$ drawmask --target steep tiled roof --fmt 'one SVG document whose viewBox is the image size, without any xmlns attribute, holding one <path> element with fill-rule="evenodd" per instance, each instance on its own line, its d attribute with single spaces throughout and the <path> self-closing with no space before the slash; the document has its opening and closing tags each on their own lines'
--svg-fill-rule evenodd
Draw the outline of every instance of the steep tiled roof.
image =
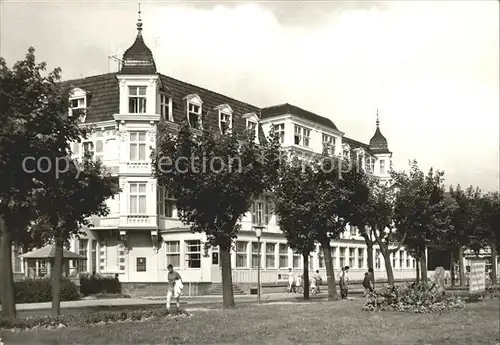
<svg viewBox="0 0 500 345">
<path fill-rule="evenodd" d="M 113 120 L 113 114 L 118 113 L 119 111 L 119 88 L 118 81 L 116 77 L 116 73 L 110 73 L 108 74 L 98 75 L 85 78 L 66 81 L 65 84 L 80 88 L 83 90 L 88 92 L 87 101 L 87 112 L 85 122 L 88 123 Z"/>
<path fill-rule="evenodd" d="M 260 108 L 234 99 L 201 87 L 189 84 L 178 80 L 171 77 L 160 74 L 161 84 L 165 87 L 172 98 L 173 112 L 174 123 L 181 124 L 187 122 L 187 114 L 183 98 L 191 94 L 197 94 L 203 102 L 202 108 L 203 124 L 203 129 L 218 129 L 218 113 L 213 109 L 220 105 L 227 104 L 233 109 L 233 131 L 238 133 L 246 129 L 246 120 L 242 118 L 242 115 L 253 112 L 260 118 Z M 263 138 L 259 134 L 259 139 Z"/>
<path fill-rule="evenodd" d="M 378 121 L 375 133 L 371 139 L 370 142 L 370 148 L 373 152 L 378 153 L 390 153 L 388 146 L 387 140 L 382 134 L 379 128 Z"/>
<path fill-rule="evenodd" d="M 329 119 L 298 107 L 287 103 L 268 107 L 262 109 L 262 117 L 263 119 L 281 115 L 290 114 L 319 124 L 333 129 L 338 130 L 334 123 Z"/>
<path fill-rule="evenodd" d="M 370 145 L 361 142 L 344 136 L 342 139 L 343 142 L 349 144 L 349 145 L 352 149 L 361 148 L 366 149 L 364 150 L 370 151 L 369 146 Z"/>
</svg>

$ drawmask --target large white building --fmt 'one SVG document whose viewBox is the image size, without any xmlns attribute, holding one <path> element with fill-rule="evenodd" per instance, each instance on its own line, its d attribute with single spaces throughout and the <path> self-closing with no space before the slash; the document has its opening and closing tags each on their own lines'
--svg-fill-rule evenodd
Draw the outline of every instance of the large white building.
<svg viewBox="0 0 500 345">
<path fill-rule="evenodd" d="M 158 121 L 166 121 L 173 133 L 186 121 L 193 127 L 213 128 L 224 132 L 229 126 L 234 132 L 253 127 L 257 132 L 257 140 L 262 139 L 272 126 L 280 133 L 282 146 L 302 155 L 318 154 L 328 147 L 334 155 L 356 155 L 365 168 L 381 178 L 387 178 L 392 156 L 377 120 L 375 132 L 368 145 L 349 138 L 329 119 L 289 104 L 260 108 L 206 89 L 183 82 L 157 72 L 152 53 L 141 36 L 142 24 L 139 19 L 136 40 L 123 56 L 120 72 L 93 76 L 68 82 L 74 87 L 71 97 L 71 111 L 86 108 L 86 114 L 81 120 L 86 124 L 94 124 L 96 129 L 90 138 L 82 143 L 72 145 L 75 158 L 90 150 L 110 168 L 119 181 L 121 193 L 108 202 L 111 214 L 103 218 L 93 217 L 93 227 L 85 231 L 85 236 L 72 241 L 72 250 L 89 258 L 78 270 L 106 274 L 118 274 L 123 284 L 131 289 L 147 288 L 149 292 L 156 286 L 161 291 L 167 278 L 167 264 L 172 264 L 190 286 L 190 293 L 205 293 L 212 284 L 221 282 L 220 262 L 217 248 L 203 252 L 204 234 L 193 233 L 177 219 L 175 203 L 151 175 L 150 147 L 155 147 Z M 232 253 L 233 283 L 240 285 L 255 283 L 257 279 L 258 247 L 252 221 L 260 214 L 266 225 L 262 236 L 261 275 L 263 283 L 275 283 L 291 268 L 302 271 L 302 258 L 291 251 L 278 227 L 276 217 L 272 212 L 272 195 L 266 195 L 256 200 L 252 208 L 242 220 L 242 229 L 235 243 L 235 249 Z M 343 266 L 350 265 L 352 278 L 360 280 L 367 269 L 367 251 L 365 243 L 354 227 L 349 227 L 338 241 L 332 242 L 334 265 L 336 272 Z M 415 277 L 415 260 L 402 249 L 391 258 L 396 279 Z M 379 250 L 374 247 L 375 276 L 385 278 L 385 269 Z M 312 269 L 318 269 L 325 275 L 324 261 L 319 250 L 310 259 Z"/>
</svg>

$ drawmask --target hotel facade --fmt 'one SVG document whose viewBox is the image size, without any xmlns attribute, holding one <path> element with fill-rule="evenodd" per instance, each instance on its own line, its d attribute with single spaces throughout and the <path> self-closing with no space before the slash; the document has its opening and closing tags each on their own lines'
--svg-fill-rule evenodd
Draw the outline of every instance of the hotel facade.
<svg viewBox="0 0 500 345">
<path fill-rule="evenodd" d="M 136 40 L 123 56 L 119 72 L 99 75 L 68 81 L 72 86 L 69 112 L 77 113 L 85 108 L 82 125 L 92 124 L 95 129 L 90 137 L 79 143 L 72 143 L 74 158 L 80 157 L 86 152 L 90 152 L 107 166 L 118 180 L 121 192 L 113 199 L 107 201 L 111 213 L 106 217 L 92 217 L 93 227 L 84 230 L 85 234 L 71 241 L 71 250 L 87 257 L 86 261 L 72 267 L 73 271 L 118 275 L 123 284 L 159 285 L 167 281 L 167 265 L 172 264 L 195 294 L 204 293 L 213 285 L 221 283 L 220 259 L 217 247 L 204 252 L 204 234 L 190 232 L 190 228 L 178 220 L 175 201 L 164 188 L 160 187 L 152 174 L 150 149 L 156 146 L 157 124 L 163 120 L 174 134 L 186 122 L 193 128 L 211 128 L 222 132 L 252 129 L 256 131 L 256 142 L 263 140 L 273 126 L 279 134 L 282 147 L 302 157 L 321 153 L 327 148 L 332 155 L 356 158 L 365 170 L 382 179 L 388 179 L 392 156 L 381 130 L 377 117 L 375 132 L 368 144 L 348 138 L 330 119 L 289 104 L 260 108 L 200 87 L 158 73 L 151 50 L 146 45 L 142 36 L 142 23 L 139 19 Z M 289 268 L 302 273 L 303 258 L 291 250 L 280 230 L 273 208 L 273 195 L 264 195 L 254 202 L 251 209 L 241 220 L 242 228 L 235 242 L 231 257 L 233 284 L 256 284 L 259 260 L 261 269 L 261 282 L 273 284 L 284 280 Z M 355 227 L 349 226 L 338 240 L 331 243 L 334 266 L 337 278 L 341 267 L 349 265 L 352 279 L 361 280 L 367 269 L 367 247 Z M 396 279 L 410 279 L 415 277 L 416 261 L 403 248 L 390 257 Z M 310 257 L 310 269 L 318 270 L 326 277 L 324 258 L 319 247 Z M 375 276 L 382 279 L 386 277 L 384 261 L 376 245 L 373 249 Z M 261 240 L 261 255 L 259 259 L 257 239 L 253 227 L 255 219 L 263 219 L 265 224 Z"/>
</svg>

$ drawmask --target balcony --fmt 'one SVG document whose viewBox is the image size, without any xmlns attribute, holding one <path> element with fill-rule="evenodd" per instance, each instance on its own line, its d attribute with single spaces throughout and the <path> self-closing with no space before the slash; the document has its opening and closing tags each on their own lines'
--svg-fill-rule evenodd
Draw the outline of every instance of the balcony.
<svg viewBox="0 0 500 345">
<path fill-rule="evenodd" d="M 150 175 L 151 173 L 151 164 L 148 160 L 143 162 L 121 162 L 120 165 L 120 171 L 119 169 L 120 174 L 135 175 L 133 174 L 140 175 Z"/>
<path fill-rule="evenodd" d="M 157 229 L 156 215 L 120 215 L 119 226 L 121 228 L 129 228 L 138 229 L 145 228 L 149 229 L 153 228 Z"/>
</svg>

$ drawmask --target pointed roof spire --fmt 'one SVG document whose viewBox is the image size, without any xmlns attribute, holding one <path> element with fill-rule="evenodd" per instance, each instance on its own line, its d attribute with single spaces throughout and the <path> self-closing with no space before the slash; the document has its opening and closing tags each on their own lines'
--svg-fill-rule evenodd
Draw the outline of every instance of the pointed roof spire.
<svg viewBox="0 0 500 345">
<path fill-rule="evenodd" d="M 137 33 L 137 37 L 131 47 L 126 50 L 123 56 L 121 72 L 123 74 L 142 74 L 147 75 L 156 73 L 156 67 L 152 52 L 146 45 L 142 36 L 142 24 L 140 3 L 139 1 L 138 7 Z"/>
<path fill-rule="evenodd" d="M 370 148 L 375 154 L 380 153 L 389 153 L 388 145 L 387 140 L 382 134 L 380 130 L 379 123 L 380 125 L 378 108 L 377 107 L 376 116 L 376 130 L 372 138 L 371 139 L 369 144 Z"/>
<path fill-rule="evenodd" d="M 142 27 L 143 23 L 142 25 L 141 15 L 140 2 L 138 2 L 138 20 L 136 26 L 137 26 L 138 34 L 139 35 L 141 35 Z"/>
</svg>

